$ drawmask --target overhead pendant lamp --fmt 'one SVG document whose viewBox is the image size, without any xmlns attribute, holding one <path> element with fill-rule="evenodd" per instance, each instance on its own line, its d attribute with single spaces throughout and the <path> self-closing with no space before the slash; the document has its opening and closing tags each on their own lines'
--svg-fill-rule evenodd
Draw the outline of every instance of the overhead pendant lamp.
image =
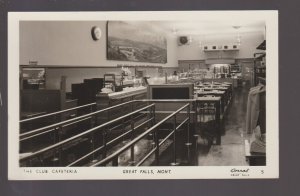
<svg viewBox="0 0 300 196">
<path fill-rule="evenodd" d="M 172 29 L 172 31 L 173 35 L 177 35 L 178 31 L 174 26 Z"/>
<path fill-rule="evenodd" d="M 242 27 L 240 26 L 236 25 L 238 26 L 233 26 L 233 27 L 237 32 L 236 41 L 238 46 L 239 45 L 240 47 L 241 43 L 241 37 L 239 29 Z"/>
</svg>

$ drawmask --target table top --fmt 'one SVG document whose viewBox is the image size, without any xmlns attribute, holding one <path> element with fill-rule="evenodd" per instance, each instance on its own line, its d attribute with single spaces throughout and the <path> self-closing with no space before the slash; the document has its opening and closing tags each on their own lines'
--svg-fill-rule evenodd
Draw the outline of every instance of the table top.
<svg viewBox="0 0 300 196">
<path fill-rule="evenodd" d="M 216 102 L 221 100 L 221 97 L 198 97 L 197 96 L 196 101 L 216 101 Z"/>
<path fill-rule="evenodd" d="M 203 85 L 202 87 L 201 85 L 199 86 L 199 85 L 194 87 L 197 89 L 202 89 L 200 88 L 209 89 L 216 89 L 214 88 L 223 89 L 227 89 L 231 86 L 225 85 L 219 85 L 207 86 Z"/>
<path fill-rule="evenodd" d="M 225 94 L 225 91 L 215 90 L 211 91 L 196 91 L 197 94 L 204 94 L 202 95 L 211 94 L 215 94 L 220 95 Z"/>
<path fill-rule="evenodd" d="M 223 91 L 224 92 L 228 90 L 228 88 L 201 88 L 199 89 L 195 89 L 195 92 L 199 92 L 197 91 L 204 92 L 210 92 Z M 204 91 L 199 91 L 202 90 Z"/>
</svg>

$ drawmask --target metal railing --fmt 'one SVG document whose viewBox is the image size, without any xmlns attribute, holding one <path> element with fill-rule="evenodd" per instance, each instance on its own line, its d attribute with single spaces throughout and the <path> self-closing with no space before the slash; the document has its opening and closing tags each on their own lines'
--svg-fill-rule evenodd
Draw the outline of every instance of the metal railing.
<svg viewBox="0 0 300 196">
<path fill-rule="evenodd" d="M 187 139 L 186 145 L 191 145 L 190 138 L 190 133 L 191 113 L 195 112 L 193 122 L 196 127 L 197 125 L 197 99 L 184 99 L 178 100 L 170 99 L 162 100 L 144 99 L 142 100 L 134 100 L 123 103 L 107 108 L 71 119 L 24 133 L 20 135 L 20 141 L 27 140 L 49 132 L 62 130 L 63 126 L 84 121 L 90 119 L 103 112 L 107 112 L 108 118 L 110 118 L 109 111 L 128 104 L 131 104 L 131 113 L 122 116 L 104 123 L 94 128 L 95 124 L 88 130 L 70 137 L 62 141 L 58 140 L 54 144 L 26 156 L 20 158 L 20 162 L 27 161 L 33 158 L 42 159 L 42 154 L 49 151 L 53 152 L 54 156 L 61 152 L 64 145 L 77 139 L 88 136 L 91 142 L 91 151 L 75 160 L 70 163 L 67 163 L 67 166 L 74 166 L 90 157 L 95 162 L 92 166 L 105 165 L 111 162 L 113 166 L 118 166 L 118 156 L 130 148 L 131 163 L 140 166 L 155 152 L 155 159 L 157 166 L 159 163 L 159 154 L 160 152 L 159 147 L 165 143 L 168 139 L 173 138 L 173 165 L 177 165 L 176 156 L 176 132 L 185 124 L 187 124 Z M 153 140 L 156 146 L 136 164 L 134 154 L 134 147 L 143 137 L 153 133 Z M 155 123 L 155 103 L 188 103 L 172 113 L 156 124 Z M 166 137 L 159 141 L 158 136 L 158 128 L 164 123 L 172 118 L 173 116 L 173 129 Z M 127 136 L 131 136 L 131 141 L 120 149 L 108 156 L 107 153 L 108 148 L 122 139 Z M 125 132 L 109 141 L 107 139 L 107 134 L 111 131 L 120 127 L 121 127 Z M 149 123 L 150 123 L 151 127 L 140 135 L 135 138 L 133 136 L 134 131 Z M 94 141 L 95 141 L 94 133 L 99 132 L 103 137 L 102 146 L 96 146 Z M 138 103 L 143 102 L 147 103 L 147 106 L 133 111 L 133 103 Z M 148 117 L 144 122 L 136 126 L 134 120 L 144 115 Z M 178 122 L 178 118 L 175 116 L 180 113 L 182 114 L 186 113 L 186 118 L 177 126 Z M 104 160 L 96 162 L 95 153 L 102 153 Z M 130 129 L 125 131 L 125 125 L 129 123 L 130 125 Z M 116 124 L 118 124 L 115 127 L 108 127 Z M 143 111 L 148 109 L 151 111 Z"/>
<path fill-rule="evenodd" d="M 92 112 L 93 108 L 93 106 L 96 106 L 96 103 L 92 103 L 84 105 L 71 108 L 59 111 L 46 114 L 37 116 L 35 117 L 25 119 L 21 120 L 20 119 L 20 123 L 23 123 L 39 119 L 51 116 L 53 116 L 65 113 L 71 111 L 81 109 L 86 107 L 90 107 L 90 111 Z"/>
<path fill-rule="evenodd" d="M 118 158 L 121 154 L 129 149 L 130 149 L 131 163 L 135 163 L 134 156 L 134 151 L 132 150 L 137 142 L 138 142 L 143 138 L 151 133 L 154 133 L 154 137 L 155 147 L 136 164 L 136 166 L 140 166 L 142 164 L 154 153 L 155 153 L 155 159 L 156 165 L 159 165 L 159 147 L 168 139 L 172 136 L 173 136 L 173 161 L 172 165 L 177 165 L 177 161 L 176 144 L 176 133 L 178 129 L 182 127 L 185 123 L 187 123 L 188 129 L 188 134 L 189 136 L 190 116 L 190 103 L 188 103 L 183 106 L 171 114 L 166 117 L 162 120 L 144 132 L 138 136 L 121 148 L 107 157 L 91 165 L 93 167 L 102 165 L 106 165 L 111 161 L 113 166 L 118 166 Z M 159 141 L 158 134 L 158 128 L 164 123 L 171 118 L 174 117 L 173 126 L 173 130 L 161 141 Z M 188 108 L 187 117 L 188 118 L 184 119 L 177 127 L 176 115 L 186 108 Z M 190 144 L 189 137 L 188 138 L 187 144 Z"/>
<path fill-rule="evenodd" d="M 147 124 L 150 123 L 153 125 L 155 121 L 155 104 L 151 104 L 143 108 L 130 113 L 113 120 L 109 121 L 106 126 L 108 126 L 117 122 L 121 121 L 120 124 L 112 128 L 104 129 L 103 134 L 103 144 L 97 148 L 93 148 L 93 150 L 87 154 L 81 157 L 66 166 L 73 166 L 76 164 L 92 155 L 93 155 L 93 160 L 95 161 L 94 157 L 95 153 L 100 152 L 102 152 L 103 156 L 106 157 L 107 151 L 108 148 L 119 141 L 120 141 L 127 136 L 128 136 L 132 139 L 135 133 L 135 131 Z M 119 127 L 125 132 L 121 134 L 109 141 L 108 141 L 106 136 L 115 129 Z M 137 119 L 141 118 L 142 116 L 146 116 L 147 118 L 145 121 L 141 123 L 136 126 L 135 124 Z M 128 122 L 130 127 L 127 131 L 125 126 Z M 131 117 L 128 121 L 124 121 L 127 117 Z M 151 110 L 149 111 L 143 111 L 143 110 L 148 108 Z M 138 113 L 142 113 L 139 115 L 134 117 L 133 116 Z"/>
<path fill-rule="evenodd" d="M 49 133 L 54 131 L 59 132 L 59 130 L 62 130 L 63 126 L 67 125 L 71 125 L 73 123 L 78 123 L 96 116 L 100 114 L 101 113 L 109 111 L 109 110 L 117 108 L 134 102 L 135 101 L 130 101 L 123 103 L 100 110 L 83 115 L 70 119 L 57 123 L 43 127 L 36 129 L 20 134 L 20 141 L 24 141 L 44 134 Z"/>
<path fill-rule="evenodd" d="M 33 153 L 26 156 L 19 158 L 20 162 L 26 161 L 33 158 L 39 158 L 43 153 L 51 151 L 54 151 L 54 155 L 55 154 L 59 153 L 56 151 L 61 151 L 62 149 L 61 148 L 68 143 L 80 138 L 90 135 L 91 135 L 92 151 L 80 158 L 68 165 L 69 166 L 71 166 L 88 157 L 95 154 L 95 152 L 102 150 L 104 152 L 102 152 L 105 158 L 106 155 L 107 147 L 113 143 L 117 141 L 123 137 L 131 133 L 131 134 L 134 133 L 134 130 L 140 127 L 154 119 L 154 117 L 151 117 L 146 121 L 140 125 L 136 126 L 135 127 L 133 123 L 132 122 L 134 122 L 134 115 L 149 109 L 149 114 L 154 116 L 155 110 L 155 104 L 152 104 L 145 107 L 136 110 L 132 112 L 115 119 L 109 121 L 98 126 L 92 128 L 88 130 L 76 135 L 52 145 L 37 151 Z M 107 142 L 106 138 L 107 132 L 111 130 L 112 129 L 106 129 L 108 126 L 127 118 L 129 117 L 131 118 L 131 130 L 128 131 L 120 136 L 119 136 L 111 141 Z M 95 139 L 93 135 L 96 131 L 100 131 L 103 135 L 103 145 L 95 150 L 95 144 L 94 146 Z M 132 102 L 132 101 L 124 103 L 96 112 L 101 112 L 106 111 L 110 109 L 118 107 L 121 105 L 127 104 Z"/>
</svg>

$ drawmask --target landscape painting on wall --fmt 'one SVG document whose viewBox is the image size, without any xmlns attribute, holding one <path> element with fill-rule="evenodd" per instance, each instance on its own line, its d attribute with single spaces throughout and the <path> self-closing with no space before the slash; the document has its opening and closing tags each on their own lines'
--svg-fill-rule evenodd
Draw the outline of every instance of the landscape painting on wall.
<svg viewBox="0 0 300 196">
<path fill-rule="evenodd" d="M 132 21 L 128 22 L 122 21 L 109 21 L 107 25 L 107 60 L 126 61 L 137 62 L 160 63 L 167 64 L 167 40 L 164 35 L 159 29 L 155 22 L 148 21 L 142 22 L 136 22 Z"/>
</svg>

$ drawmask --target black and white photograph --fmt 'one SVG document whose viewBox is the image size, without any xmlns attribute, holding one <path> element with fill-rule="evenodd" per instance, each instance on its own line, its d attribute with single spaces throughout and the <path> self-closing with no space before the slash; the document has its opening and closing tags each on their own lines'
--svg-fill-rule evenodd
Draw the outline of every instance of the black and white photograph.
<svg viewBox="0 0 300 196">
<path fill-rule="evenodd" d="M 170 12 L 128 12 L 42 13 L 9 13 L 8 18 L 8 57 L 9 61 L 8 72 L 9 160 L 9 178 L 18 180 L 89 179 L 171 179 L 244 178 L 279 178 L 278 163 L 278 17 L 276 11 L 216 11 Z"/>
</svg>

